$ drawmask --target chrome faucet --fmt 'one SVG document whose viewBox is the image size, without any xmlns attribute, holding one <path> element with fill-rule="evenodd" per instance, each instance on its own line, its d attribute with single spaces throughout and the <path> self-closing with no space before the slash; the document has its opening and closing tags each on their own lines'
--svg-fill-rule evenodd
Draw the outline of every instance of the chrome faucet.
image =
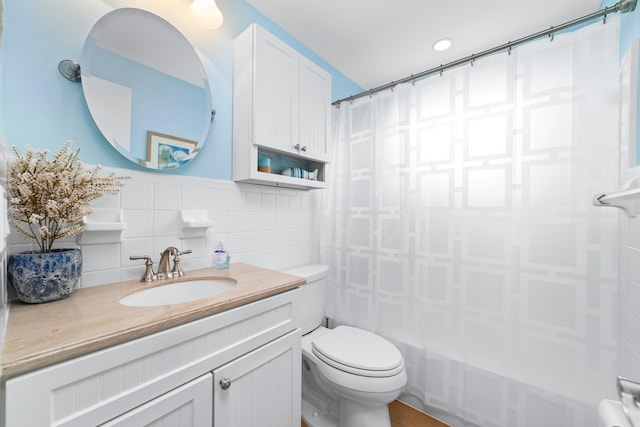
<svg viewBox="0 0 640 427">
<path fill-rule="evenodd" d="M 180 256 L 184 254 L 188 254 L 192 253 L 192 250 L 181 251 L 172 246 L 165 249 L 161 254 L 157 274 L 153 270 L 153 262 L 150 256 L 146 255 L 140 256 L 130 256 L 130 260 L 134 260 L 145 259 L 145 271 L 140 281 L 145 282 L 183 277 L 185 274 L 180 265 Z M 170 257 L 173 256 L 173 268 L 170 268 Z"/>
</svg>

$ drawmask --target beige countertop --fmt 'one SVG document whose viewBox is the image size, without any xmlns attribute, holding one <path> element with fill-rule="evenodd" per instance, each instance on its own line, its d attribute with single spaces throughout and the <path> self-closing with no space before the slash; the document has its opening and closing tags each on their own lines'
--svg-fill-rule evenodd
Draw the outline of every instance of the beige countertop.
<svg viewBox="0 0 640 427">
<path fill-rule="evenodd" d="M 0 373 L 3 378 L 15 375 L 111 346 L 207 316 L 295 288 L 305 283 L 304 278 L 240 263 L 234 263 L 226 270 L 216 270 L 212 268 L 190 271 L 182 279 L 153 282 L 149 285 L 136 280 L 78 289 L 67 298 L 59 301 L 42 304 L 27 304 L 16 302 L 11 304 L 0 367 Z M 153 307 L 131 307 L 120 304 L 119 300 L 126 295 L 151 286 L 160 286 L 177 281 L 204 278 L 231 278 L 238 284 L 231 290 L 209 298 L 178 304 Z"/>
</svg>

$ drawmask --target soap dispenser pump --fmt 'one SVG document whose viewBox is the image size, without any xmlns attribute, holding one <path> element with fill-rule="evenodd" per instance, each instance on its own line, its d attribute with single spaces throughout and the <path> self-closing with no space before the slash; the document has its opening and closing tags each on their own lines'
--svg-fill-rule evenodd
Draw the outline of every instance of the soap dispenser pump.
<svg viewBox="0 0 640 427">
<path fill-rule="evenodd" d="M 218 244 L 214 252 L 214 267 L 217 269 L 226 269 L 229 267 L 230 255 L 228 249 L 225 245 L 222 239 Z"/>
</svg>

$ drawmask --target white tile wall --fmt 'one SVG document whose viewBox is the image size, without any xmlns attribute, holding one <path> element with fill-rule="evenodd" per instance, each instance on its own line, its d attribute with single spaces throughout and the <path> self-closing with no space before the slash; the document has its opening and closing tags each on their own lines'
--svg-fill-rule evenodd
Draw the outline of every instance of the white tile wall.
<svg viewBox="0 0 640 427">
<path fill-rule="evenodd" d="M 640 380 L 640 218 L 631 218 L 621 213 L 619 242 L 620 262 L 619 334 L 618 352 L 619 360 L 619 374 L 625 376 Z"/>
<path fill-rule="evenodd" d="M 618 355 L 618 374 L 635 379 L 640 380 L 640 217 L 632 218 L 625 214 L 619 213 L 619 233 L 617 237 L 619 257 L 619 297 L 616 308 L 618 315 L 617 319 Z M 621 114 L 620 131 L 619 184 L 622 189 L 628 182 L 640 180 L 640 167 L 636 165 L 635 156 L 637 149 L 637 106 L 638 100 L 637 93 L 638 72 L 637 68 L 638 42 L 634 41 L 629 48 L 622 61 L 620 76 L 621 89 L 620 110 Z"/>
<path fill-rule="evenodd" d="M 119 175 L 130 176 L 119 196 L 108 196 L 94 201 L 94 207 L 123 209 L 126 228 L 119 243 L 84 245 L 78 245 L 75 238 L 57 243 L 56 247 L 81 247 L 83 255 L 83 271 L 80 288 L 138 278 L 144 271 L 143 261 L 129 261 L 130 255 L 152 255 L 156 268 L 162 251 L 169 246 L 175 246 L 182 250 L 191 249 L 193 253 L 182 257 L 184 271 L 213 266 L 212 253 L 219 240 L 224 239 L 231 252 L 231 262 L 243 262 L 278 270 L 318 261 L 317 210 L 320 190 L 309 191 L 260 186 L 208 179 L 130 170 L 105 168 L 105 172 L 113 170 Z M 215 221 L 215 227 L 208 230 L 204 238 L 180 239 L 180 209 L 206 210 L 209 219 Z M 10 253 L 33 249 L 32 245 L 14 232 L 9 239 Z"/>
</svg>

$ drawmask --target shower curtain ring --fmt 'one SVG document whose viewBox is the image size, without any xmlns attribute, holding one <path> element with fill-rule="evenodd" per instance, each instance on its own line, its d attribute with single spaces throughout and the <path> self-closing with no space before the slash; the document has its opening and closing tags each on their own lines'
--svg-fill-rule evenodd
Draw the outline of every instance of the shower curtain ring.
<svg viewBox="0 0 640 427">
<path fill-rule="evenodd" d="M 511 42 L 510 40 L 508 50 L 508 55 L 511 55 L 512 53 L 512 49 L 513 45 L 512 47 Z"/>
<path fill-rule="evenodd" d="M 440 69 L 439 73 L 442 78 L 443 75 L 443 70 L 442 63 Z"/>
<path fill-rule="evenodd" d="M 603 25 L 606 24 L 607 19 L 607 15 L 605 15 L 607 14 L 603 15 Z"/>
<path fill-rule="evenodd" d="M 555 41 L 554 40 L 554 33 L 549 33 L 549 37 L 551 42 Z"/>
</svg>

